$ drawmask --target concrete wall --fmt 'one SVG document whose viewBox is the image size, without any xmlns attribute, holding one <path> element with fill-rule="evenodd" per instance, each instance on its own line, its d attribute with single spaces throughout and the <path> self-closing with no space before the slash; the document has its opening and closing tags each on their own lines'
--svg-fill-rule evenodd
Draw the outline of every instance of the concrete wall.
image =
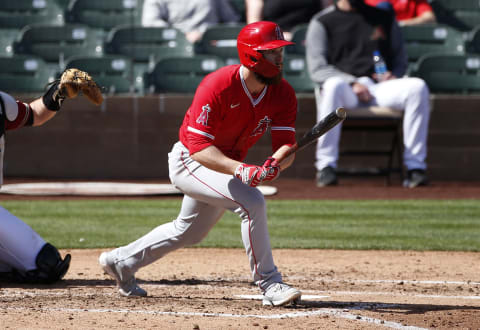
<svg viewBox="0 0 480 330">
<path fill-rule="evenodd" d="M 154 95 L 142 97 L 120 96 L 108 97 L 101 107 L 95 107 L 82 97 L 67 101 L 58 115 L 42 127 L 27 128 L 8 132 L 4 168 L 5 176 L 16 177 L 91 179 L 168 179 L 167 155 L 173 143 L 177 141 L 178 128 L 192 99 L 192 95 Z M 480 153 L 479 106 L 480 96 L 444 95 L 434 95 L 431 100 L 432 110 L 428 146 L 429 177 L 433 180 L 480 180 Z M 388 146 L 390 137 L 378 132 L 343 132 L 341 149 L 366 146 Z M 281 175 L 289 177 L 314 178 L 314 145 L 299 153 L 293 166 Z M 313 94 L 300 94 L 297 127 L 297 135 L 301 137 L 315 122 L 315 104 Z M 259 163 L 271 153 L 269 133 L 251 151 L 247 160 Z M 340 159 L 340 165 L 348 166 L 357 162 L 374 163 L 385 162 L 381 159 L 350 159 L 346 157 Z"/>
</svg>

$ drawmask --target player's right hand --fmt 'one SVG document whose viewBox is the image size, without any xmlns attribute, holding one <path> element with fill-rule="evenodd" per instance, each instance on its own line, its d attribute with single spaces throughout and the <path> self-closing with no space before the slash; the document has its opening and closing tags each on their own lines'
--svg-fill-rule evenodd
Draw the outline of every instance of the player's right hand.
<svg viewBox="0 0 480 330">
<path fill-rule="evenodd" d="M 276 159 L 272 157 L 269 157 L 265 162 L 262 167 L 263 170 L 267 172 L 267 174 L 264 179 L 263 181 L 272 181 L 276 179 L 279 176 L 280 172 L 280 166 Z"/>
<path fill-rule="evenodd" d="M 262 166 L 251 165 L 243 163 L 243 164 L 238 165 L 235 171 L 234 175 L 243 182 L 243 183 L 252 187 L 256 187 L 259 184 L 264 180 L 268 173 Z"/>
</svg>

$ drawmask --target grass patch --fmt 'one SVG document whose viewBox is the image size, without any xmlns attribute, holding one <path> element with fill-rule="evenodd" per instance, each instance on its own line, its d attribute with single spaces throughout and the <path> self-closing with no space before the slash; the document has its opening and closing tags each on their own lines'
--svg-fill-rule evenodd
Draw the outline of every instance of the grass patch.
<svg viewBox="0 0 480 330">
<path fill-rule="evenodd" d="M 470 251 L 480 251 L 480 203 L 476 200 L 371 200 L 365 201 L 333 200 L 268 200 L 269 227 L 272 248 L 366 249 Z M 181 204 L 181 199 L 161 199 L 157 200 L 83 200 L 61 201 L 3 201 L 2 206 L 30 225 L 44 238 L 59 248 L 103 248 L 124 245 L 136 239 L 162 223 L 168 222 L 176 218 Z M 235 214 L 227 212 L 202 243 L 196 246 L 207 247 L 242 247 L 239 218 Z"/>
</svg>

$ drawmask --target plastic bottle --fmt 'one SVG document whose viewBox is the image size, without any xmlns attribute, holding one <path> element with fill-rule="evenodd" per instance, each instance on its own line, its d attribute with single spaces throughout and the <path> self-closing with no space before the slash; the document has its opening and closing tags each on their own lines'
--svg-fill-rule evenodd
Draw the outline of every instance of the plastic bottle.
<svg viewBox="0 0 480 330">
<path fill-rule="evenodd" d="M 375 50 L 373 54 L 374 69 L 377 76 L 378 81 L 382 81 L 385 79 L 385 75 L 387 71 L 387 68 L 384 60 L 382 56 L 378 50 Z"/>
</svg>

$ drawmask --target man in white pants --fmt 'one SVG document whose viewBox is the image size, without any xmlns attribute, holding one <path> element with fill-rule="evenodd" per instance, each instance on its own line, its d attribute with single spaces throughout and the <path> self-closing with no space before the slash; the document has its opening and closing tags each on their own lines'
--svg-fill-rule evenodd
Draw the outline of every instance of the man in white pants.
<svg viewBox="0 0 480 330">
<path fill-rule="evenodd" d="M 237 46 L 241 64 L 223 67 L 207 76 L 198 87 L 193 101 L 185 116 L 180 132 L 180 139 L 169 154 L 169 171 L 171 182 L 185 194 L 179 215 L 174 221 L 159 226 L 136 241 L 100 255 L 99 262 L 105 271 L 116 279 L 120 294 L 124 296 L 147 296 L 146 291 L 137 285 L 134 275 L 137 270 L 157 260 L 168 253 L 180 248 L 198 243 L 204 238 L 227 210 L 234 212 L 240 217 L 242 239 L 249 261 L 253 280 L 263 293 L 263 304 L 278 306 L 300 299 L 301 292 L 283 283 L 282 277 L 273 260 L 268 231 L 265 199 L 256 186 L 262 182 L 275 179 L 280 171 L 288 167 L 294 159 L 290 157 L 280 164 L 274 159 L 282 156 L 295 141 L 295 126 L 297 102 L 294 90 L 282 77 L 283 59 L 283 47 L 293 43 L 285 41 L 278 25 L 271 22 L 256 22 L 243 27 L 237 39 Z M 266 160 L 263 166 L 250 165 L 242 162 L 249 148 L 257 142 L 269 127 L 271 131 L 273 155 Z"/>
<path fill-rule="evenodd" d="M 339 0 L 336 5 L 330 6 L 313 17 L 309 25 L 306 38 L 307 61 L 311 78 L 316 84 L 317 116 L 318 120 L 339 107 L 354 108 L 360 105 L 377 105 L 389 107 L 404 112 L 403 124 L 404 148 L 404 164 L 407 170 L 407 177 L 403 185 L 411 188 L 428 184 L 426 173 L 427 140 L 430 109 L 428 88 L 423 80 L 418 78 L 403 78 L 407 67 L 407 57 L 399 28 L 393 14 L 365 5 L 362 0 Z M 316 154 L 317 186 L 321 187 L 338 184 L 336 172 L 341 125 L 338 125 L 318 140 Z M 385 59 L 388 70 L 381 75 L 374 72 L 373 54 L 378 49 Z"/>
</svg>

